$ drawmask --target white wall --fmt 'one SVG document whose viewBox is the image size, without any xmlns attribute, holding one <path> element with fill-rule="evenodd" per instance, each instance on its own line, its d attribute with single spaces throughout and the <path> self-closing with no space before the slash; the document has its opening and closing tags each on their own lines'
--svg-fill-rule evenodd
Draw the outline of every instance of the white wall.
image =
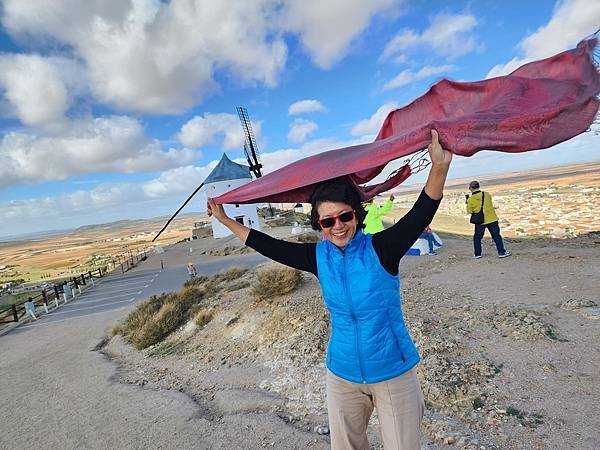
<svg viewBox="0 0 600 450">
<path fill-rule="evenodd" d="M 229 204 L 225 204 L 224 209 L 228 216 L 232 218 L 241 217 L 245 226 L 261 231 L 260 224 L 255 204 L 243 204 L 237 205 Z M 252 180 L 248 179 L 241 179 L 222 181 L 206 184 L 204 188 L 207 197 L 216 197 L 236 188 L 246 184 Z M 226 237 L 232 234 L 229 229 L 212 217 L 211 222 L 213 230 L 213 238 L 219 238 Z"/>
</svg>

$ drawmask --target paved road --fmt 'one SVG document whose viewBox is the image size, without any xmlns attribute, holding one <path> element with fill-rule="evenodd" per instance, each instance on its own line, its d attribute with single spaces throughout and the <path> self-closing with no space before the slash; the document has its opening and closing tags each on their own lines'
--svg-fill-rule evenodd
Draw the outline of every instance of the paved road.
<svg viewBox="0 0 600 450">
<path fill-rule="evenodd" d="M 187 247 L 180 246 L 159 255 L 154 255 L 134 269 L 123 275 L 111 275 L 70 303 L 32 323 L 21 326 L 0 338 L 0 431 L 0 449 L 81 449 L 210 448 L 210 443 L 203 441 L 204 420 L 198 416 L 195 404 L 185 395 L 169 391 L 151 391 L 115 382 L 115 366 L 94 349 L 115 323 L 122 319 L 135 304 L 152 295 L 179 289 L 187 278 L 186 263 L 191 258 L 201 275 L 214 273 L 229 267 L 250 267 L 265 261 L 265 257 L 255 254 L 219 258 L 191 257 Z M 161 271 L 161 258 L 166 267 Z"/>
</svg>

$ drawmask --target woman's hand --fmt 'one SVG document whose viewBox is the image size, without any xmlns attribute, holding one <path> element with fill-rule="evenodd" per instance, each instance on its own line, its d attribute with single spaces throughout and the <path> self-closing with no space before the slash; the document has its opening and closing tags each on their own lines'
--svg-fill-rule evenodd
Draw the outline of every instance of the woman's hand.
<svg viewBox="0 0 600 450">
<path fill-rule="evenodd" d="M 216 204 L 213 198 L 207 198 L 207 210 L 209 217 L 214 216 L 219 222 L 223 222 L 224 220 L 229 218 L 225 212 L 223 206 L 220 204 Z"/>
<path fill-rule="evenodd" d="M 449 151 L 445 149 L 440 145 L 437 131 L 433 128 L 431 131 L 432 140 L 431 143 L 428 147 L 429 156 L 433 166 L 444 166 L 449 167 L 453 154 Z"/>
<path fill-rule="evenodd" d="M 424 190 L 431 199 L 438 200 L 442 198 L 444 185 L 449 169 L 450 163 L 452 159 L 452 154 L 450 151 L 443 149 L 438 140 L 438 134 L 436 130 L 431 129 L 432 141 L 428 147 L 429 155 L 432 164 Z"/>
</svg>

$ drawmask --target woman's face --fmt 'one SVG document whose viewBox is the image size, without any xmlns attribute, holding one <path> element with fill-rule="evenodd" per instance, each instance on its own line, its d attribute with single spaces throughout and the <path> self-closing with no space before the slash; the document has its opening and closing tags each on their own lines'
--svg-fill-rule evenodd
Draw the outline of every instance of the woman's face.
<svg viewBox="0 0 600 450">
<path fill-rule="evenodd" d="M 317 211 L 319 215 L 319 220 L 336 217 L 335 222 L 332 227 L 324 227 L 321 223 L 321 229 L 326 238 L 339 248 L 344 249 L 353 237 L 356 232 L 357 227 L 357 223 L 355 215 L 349 222 L 344 222 L 338 217 L 344 213 L 353 212 L 353 208 L 349 205 L 341 202 L 323 201 L 317 206 Z"/>
</svg>

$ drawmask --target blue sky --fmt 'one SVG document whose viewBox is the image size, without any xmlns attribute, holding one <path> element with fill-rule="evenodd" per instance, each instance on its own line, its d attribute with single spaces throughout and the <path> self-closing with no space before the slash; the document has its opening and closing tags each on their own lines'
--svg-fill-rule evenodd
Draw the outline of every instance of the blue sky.
<svg viewBox="0 0 600 450">
<path fill-rule="evenodd" d="M 242 158 L 242 137 L 235 106 L 247 106 L 256 131 L 266 172 L 295 160 L 324 150 L 371 141 L 388 112 L 409 102 L 442 77 L 470 81 L 507 73 L 524 63 L 570 48 L 600 25 L 600 3 L 583 0 L 545 1 L 500 1 L 318 0 L 251 1 L 65 0 L 41 3 L 34 0 L 4 0 L 0 12 L 0 236 L 168 214 L 206 177 L 225 150 L 231 158 Z M 483 152 L 472 158 L 455 158 L 450 177 L 464 177 L 595 160 L 600 160 L 600 136 L 588 132 L 553 149 L 517 155 Z M 205 198 L 200 194 L 186 211 L 204 210 Z M 422 182 L 422 175 L 408 181 Z"/>
</svg>

